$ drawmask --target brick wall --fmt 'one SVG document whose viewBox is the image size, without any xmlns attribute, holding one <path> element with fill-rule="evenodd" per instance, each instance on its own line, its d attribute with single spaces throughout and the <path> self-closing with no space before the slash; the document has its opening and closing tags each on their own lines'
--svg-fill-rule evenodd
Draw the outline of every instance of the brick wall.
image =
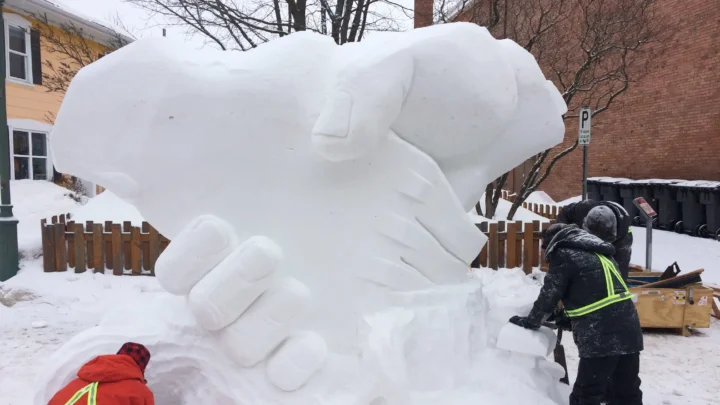
<svg viewBox="0 0 720 405">
<path fill-rule="evenodd" d="M 668 43 L 669 48 L 655 64 L 649 75 L 638 83 L 633 83 L 627 93 L 608 111 L 596 117 L 593 123 L 592 141 L 589 147 L 588 176 L 608 176 L 634 178 L 674 178 L 720 180 L 720 3 L 716 0 L 667 0 L 658 2 L 659 12 L 667 16 L 675 28 L 675 33 Z M 541 188 L 558 201 L 581 193 L 582 150 L 578 148 L 558 163 L 553 172 Z M 577 137 L 577 120 L 566 122 L 567 128 L 565 140 L 561 148 L 571 145 Z"/>
</svg>

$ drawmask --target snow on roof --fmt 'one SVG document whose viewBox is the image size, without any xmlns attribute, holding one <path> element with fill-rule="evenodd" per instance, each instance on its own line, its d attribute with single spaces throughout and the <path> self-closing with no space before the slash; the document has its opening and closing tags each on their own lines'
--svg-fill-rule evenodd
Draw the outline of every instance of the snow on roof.
<svg viewBox="0 0 720 405">
<path fill-rule="evenodd" d="M 82 28 L 98 42 L 106 44 L 111 42 L 119 36 L 128 43 L 133 41 L 132 35 L 123 29 L 112 24 L 89 16 L 70 7 L 62 3 L 62 0 L 6 0 L 6 4 L 9 9 L 24 13 L 28 15 L 47 15 L 48 21 L 55 24 L 61 24 L 70 21 L 78 25 Z"/>
</svg>

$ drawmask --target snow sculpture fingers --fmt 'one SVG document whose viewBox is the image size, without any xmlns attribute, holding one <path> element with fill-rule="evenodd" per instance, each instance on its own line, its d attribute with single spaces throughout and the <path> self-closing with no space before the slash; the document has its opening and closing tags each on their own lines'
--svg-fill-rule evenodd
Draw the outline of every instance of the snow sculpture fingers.
<svg viewBox="0 0 720 405">
<path fill-rule="evenodd" d="M 187 296 L 187 304 L 199 325 L 205 330 L 214 331 L 227 355 L 242 367 L 253 367 L 265 359 L 268 379 L 278 388 L 285 391 L 297 390 L 322 366 L 327 356 L 327 349 L 324 339 L 316 333 L 307 332 L 292 336 L 292 321 L 308 309 L 312 294 L 305 285 L 293 278 L 279 278 L 275 274 L 282 259 L 282 250 L 270 239 L 260 236 L 253 237 L 240 244 L 232 226 L 217 217 L 206 215 L 194 219 L 168 247 L 157 262 L 156 274 L 161 285 L 173 294 Z"/>
</svg>

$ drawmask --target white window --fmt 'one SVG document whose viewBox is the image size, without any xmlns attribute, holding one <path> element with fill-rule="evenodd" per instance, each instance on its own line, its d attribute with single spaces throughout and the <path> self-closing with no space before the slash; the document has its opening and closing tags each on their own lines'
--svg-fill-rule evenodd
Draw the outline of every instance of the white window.
<svg viewBox="0 0 720 405">
<path fill-rule="evenodd" d="M 49 180 L 52 176 L 52 170 L 48 154 L 48 133 L 11 128 L 11 143 L 12 147 L 11 151 L 13 166 L 12 175 L 12 179 L 17 180 L 23 179 L 44 180 Z"/>
<path fill-rule="evenodd" d="M 9 13 L 5 15 L 6 61 L 7 69 L 6 74 L 9 81 L 18 82 L 25 84 L 33 84 L 32 69 L 31 46 L 31 23 L 18 15 Z"/>
</svg>

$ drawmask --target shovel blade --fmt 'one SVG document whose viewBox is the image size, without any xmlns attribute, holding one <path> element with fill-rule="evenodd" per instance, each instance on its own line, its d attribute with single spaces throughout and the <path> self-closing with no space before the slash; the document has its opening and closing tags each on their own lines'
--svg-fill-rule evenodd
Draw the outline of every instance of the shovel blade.
<svg viewBox="0 0 720 405">
<path fill-rule="evenodd" d="M 548 357 L 554 350 L 556 343 L 556 337 L 554 332 L 545 326 L 536 331 L 529 330 L 507 322 L 500 330 L 497 340 L 497 348 L 503 350 L 535 356 L 542 357 Z"/>
</svg>

